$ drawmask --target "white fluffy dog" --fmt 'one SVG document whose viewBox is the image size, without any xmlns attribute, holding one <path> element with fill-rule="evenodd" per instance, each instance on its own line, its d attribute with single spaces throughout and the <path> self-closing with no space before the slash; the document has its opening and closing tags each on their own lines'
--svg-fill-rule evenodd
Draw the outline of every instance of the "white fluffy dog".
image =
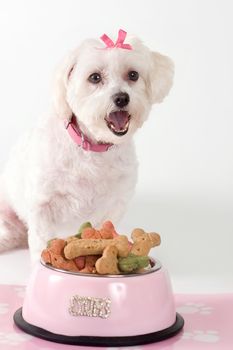
<svg viewBox="0 0 233 350">
<path fill-rule="evenodd" d="M 35 129 L 23 137 L 13 152 L 1 177 L 0 186 L 0 252 L 17 247 L 29 245 L 32 258 L 37 259 L 49 238 L 59 235 L 59 230 L 64 234 L 64 228 L 70 234 L 74 234 L 81 223 L 89 220 L 96 226 L 108 218 L 115 223 L 123 214 L 129 200 L 133 193 L 137 177 L 137 164 L 132 137 L 136 130 L 141 127 L 147 118 L 152 104 L 161 102 L 168 93 L 172 84 L 173 72 L 173 64 L 169 58 L 158 53 L 150 51 L 140 40 L 134 37 L 127 38 L 127 44 L 123 43 L 127 33 L 119 31 L 118 41 L 114 44 L 105 34 L 100 40 L 86 40 L 78 48 L 68 55 L 58 69 L 54 89 L 53 107 L 47 117 L 43 119 Z"/>
</svg>

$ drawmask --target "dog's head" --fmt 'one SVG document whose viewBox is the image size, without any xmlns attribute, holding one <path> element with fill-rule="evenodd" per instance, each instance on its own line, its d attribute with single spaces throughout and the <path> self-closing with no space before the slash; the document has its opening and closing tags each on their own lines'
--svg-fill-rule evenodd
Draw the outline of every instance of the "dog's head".
<svg viewBox="0 0 233 350">
<path fill-rule="evenodd" d="M 107 49 L 99 40 L 87 40 L 79 47 L 67 56 L 59 68 L 57 74 L 55 84 L 54 102 L 56 111 L 60 118 L 67 119 L 73 115 L 75 115 L 83 132 L 95 141 L 116 144 L 123 142 L 133 135 L 137 129 L 141 126 L 147 118 L 152 104 L 161 102 L 171 88 L 173 76 L 173 63 L 169 58 L 156 52 L 151 52 L 138 38 L 127 38 L 127 43 L 131 45 L 132 50 L 116 47 Z"/>
</svg>

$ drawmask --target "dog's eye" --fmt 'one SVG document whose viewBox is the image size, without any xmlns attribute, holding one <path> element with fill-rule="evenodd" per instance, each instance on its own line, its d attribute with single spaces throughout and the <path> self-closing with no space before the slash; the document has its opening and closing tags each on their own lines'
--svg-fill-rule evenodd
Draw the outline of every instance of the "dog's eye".
<svg viewBox="0 0 233 350">
<path fill-rule="evenodd" d="M 88 81 L 94 84 L 95 84 L 99 83 L 102 79 L 101 75 L 98 73 L 94 73 L 90 75 L 88 79 Z"/>
<path fill-rule="evenodd" d="M 139 73 L 136 71 L 130 71 L 128 74 L 128 76 L 129 80 L 133 81 L 137 81 L 139 77 Z"/>
</svg>

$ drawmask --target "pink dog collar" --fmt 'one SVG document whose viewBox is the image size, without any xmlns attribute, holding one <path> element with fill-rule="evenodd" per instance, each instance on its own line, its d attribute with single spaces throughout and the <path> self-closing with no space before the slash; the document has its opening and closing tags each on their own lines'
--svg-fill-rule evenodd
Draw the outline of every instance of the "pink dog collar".
<svg viewBox="0 0 233 350">
<path fill-rule="evenodd" d="M 113 145 L 114 144 L 109 143 L 94 143 L 85 136 L 81 131 L 77 123 L 75 116 L 73 115 L 71 119 L 71 120 L 65 122 L 65 126 L 69 134 L 75 143 L 79 146 L 84 150 L 86 151 L 101 152 L 105 152 L 109 150 Z"/>
<path fill-rule="evenodd" d="M 106 34 L 104 34 L 99 38 L 106 44 L 106 48 L 120 48 L 125 49 L 132 50 L 132 46 L 129 44 L 125 44 L 124 41 L 126 37 L 127 34 L 128 33 L 121 29 L 120 29 L 118 33 L 118 38 L 115 44 L 114 43 Z"/>
</svg>

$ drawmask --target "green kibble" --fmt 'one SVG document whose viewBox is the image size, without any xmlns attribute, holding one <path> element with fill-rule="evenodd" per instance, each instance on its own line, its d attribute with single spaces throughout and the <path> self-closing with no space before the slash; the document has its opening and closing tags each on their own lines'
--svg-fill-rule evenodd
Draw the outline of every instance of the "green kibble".
<svg viewBox="0 0 233 350">
<path fill-rule="evenodd" d="M 77 235 L 76 233 L 75 237 L 80 238 L 81 238 L 82 233 L 84 229 L 89 228 L 93 227 L 91 226 L 93 225 L 89 222 L 86 222 L 82 224 L 79 229 Z"/>
<path fill-rule="evenodd" d="M 143 268 L 147 267 L 149 264 L 149 257 L 147 256 L 137 256 L 133 254 L 129 254 L 127 257 L 123 258 L 119 258 L 118 263 L 119 270 L 126 273 L 130 273 Z"/>
<path fill-rule="evenodd" d="M 79 239 L 81 239 L 81 233 L 77 233 L 79 234 L 77 234 L 73 236 Z"/>
</svg>

